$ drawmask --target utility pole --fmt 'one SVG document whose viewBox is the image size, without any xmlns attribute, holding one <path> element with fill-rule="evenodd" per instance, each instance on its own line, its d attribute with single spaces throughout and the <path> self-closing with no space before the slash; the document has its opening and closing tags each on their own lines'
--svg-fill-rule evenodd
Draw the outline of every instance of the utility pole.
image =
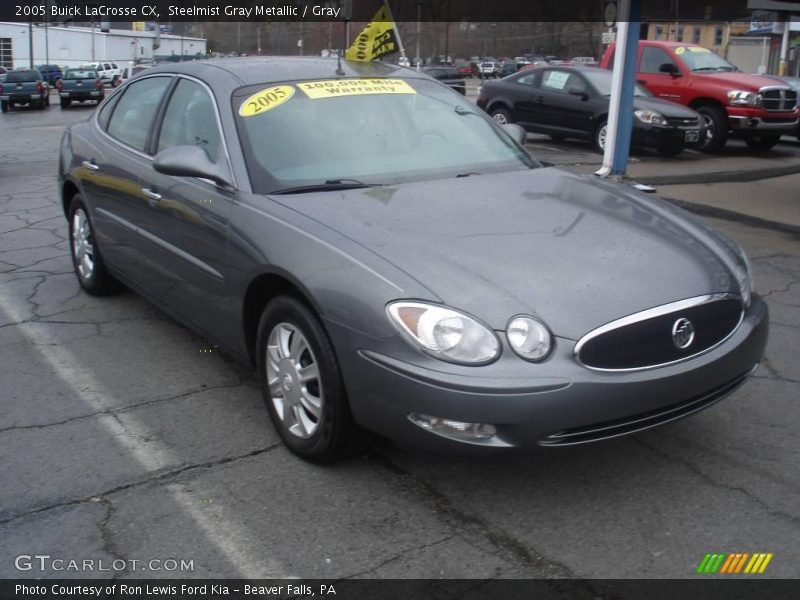
<svg viewBox="0 0 800 600">
<path fill-rule="evenodd" d="M 30 69 L 34 69 L 34 65 L 33 46 L 34 48 L 33 39 L 33 26 L 32 15 L 29 20 L 29 65 Z"/>
</svg>

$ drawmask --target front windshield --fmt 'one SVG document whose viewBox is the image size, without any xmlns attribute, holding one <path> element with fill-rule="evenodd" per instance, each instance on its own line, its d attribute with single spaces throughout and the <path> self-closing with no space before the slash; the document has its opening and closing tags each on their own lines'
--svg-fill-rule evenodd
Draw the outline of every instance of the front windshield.
<svg viewBox="0 0 800 600">
<path fill-rule="evenodd" d="M 251 86 L 234 92 L 233 106 L 253 187 L 257 193 L 269 193 L 296 188 L 329 184 L 380 185 L 532 168 L 538 165 L 485 115 L 460 95 L 433 81 L 409 79 L 353 79 L 349 78 Z"/>
<path fill-rule="evenodd" d="M 600 95 L 607 96 L 611 96 L 611 90 L 612 72 L 604 69 L 600 69 L 593 68 L 581 72 Z M 634 91 L 634 96 L 650 96 L 651 94 L 638 84 L 635 84 Z"/>
<path fill-rule="evenodd" d="M 705 48 L 697 46 L 681 46 L 674 49 L 675 53 L 681 59 L 688 69 L 694 72 L 737 71 L 736 67 L 716 54 Z"/>
</svg>

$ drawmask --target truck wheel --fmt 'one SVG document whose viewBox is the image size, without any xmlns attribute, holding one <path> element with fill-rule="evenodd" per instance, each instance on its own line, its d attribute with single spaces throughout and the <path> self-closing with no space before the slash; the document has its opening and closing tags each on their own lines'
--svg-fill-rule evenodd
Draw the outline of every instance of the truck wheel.
<svg viewBox="0 0 800 600">
<path fill-rule="evenodd" d="M 43 100 L 44 107 L 49 107 L 50 105 L 50 103 L 49 90 L 45 96 L 44 101 Z"/>
<path fill-rule="evenodd" d="M 109 274 L 102 259 L 92 225 L 86 208 L 79 194 L 72 198 L 69 214 L 69 232 L 71 256 L 75 273 L 82 288 L 91 295 L 106 295 L 121 290 L 121 284 Z"/>
<path fill-rule="evenodd" d="M 9 112 L 9 103 L 6 101 L 0 101 L 0 112 L 5 113 Z"/>
<path fill-rule="evenodd" d="M 706 134 L 705 138 L 698 147 L 699 150 L 706 153 L 713 153 L 717 152 L 723 148 L 728 138 L 728 130 L 727 115 L 723 109 L 716 106 L 706 105 L 696 109 L 698 113 L 702 116 L 706 126 Z"/>
<path fill-rule="evenodd" d="M 69 108 L 71 102 L 69 100 L 61 99 L 60 101 L 60 105 L 62 109 L 66 109 Z"/>
<path fill-rule="evenodd" d="M 770 135 L 760 134 L 762 135 L 748 136 L 745 140 L 747 146 L 752 149 L 759 151 L 765 151 L 771 149 L 780 141 L 780 135 Z"/>
<path fill-rule="evenodd" d="M 320 463 L 331 462 L 351 455 L 360 448 L 364 438 L 361 431 L 353 420 L 342 377 L 332 345 L 319 319 L 305 304 L 290 296 L 281 295 L 268 302 L 259 322 L 257 338 L 258 371 L 264 400 L 273 423 L 283 441 L 292 452 L 307 460 Z"/>
</svg>

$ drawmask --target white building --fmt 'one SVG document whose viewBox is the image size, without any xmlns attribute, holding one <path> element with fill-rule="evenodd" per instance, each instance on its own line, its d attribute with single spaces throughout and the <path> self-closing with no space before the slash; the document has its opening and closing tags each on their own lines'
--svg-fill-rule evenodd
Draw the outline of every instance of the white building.
<svg viewBox="0 0 800 600">
<path fill-rule="evenodd" d="M 190 58 L 207 53 L 206 39 L 161 33 L 160 38 L 160 47 L 154 51 L 155 31 L 111 30 L 107 33 L 101 32 L 99 28 L 52 26 L 30 26 L 26 23 L 0 22 L 0 66 L 22 68 L 30 66 L 30 36 L 32 31 L 33 43 L 33 64 L 56 64 L 63 67 L 78 66 L 84 63 L 98 61 L 114 61 L 122 67 L 128 66 L 137 59 L 151 59 L 155 56 L 185 56 Z"/>
</svg>

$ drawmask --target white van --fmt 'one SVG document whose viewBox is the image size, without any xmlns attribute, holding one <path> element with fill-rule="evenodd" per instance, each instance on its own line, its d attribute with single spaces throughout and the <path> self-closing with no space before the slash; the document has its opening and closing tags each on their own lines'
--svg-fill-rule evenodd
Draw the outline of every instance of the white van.
<svg viewBox="0 0 800 600">
<path fill-rule="evenodd" d="M 93 62 L 82 65 L 82 68 L 95 70 L 104 84 L 112 87 L 116 87 L 122 83 L 122 69 L 114 62 L 102 61 L 104 62 Z"/>
</svg>

